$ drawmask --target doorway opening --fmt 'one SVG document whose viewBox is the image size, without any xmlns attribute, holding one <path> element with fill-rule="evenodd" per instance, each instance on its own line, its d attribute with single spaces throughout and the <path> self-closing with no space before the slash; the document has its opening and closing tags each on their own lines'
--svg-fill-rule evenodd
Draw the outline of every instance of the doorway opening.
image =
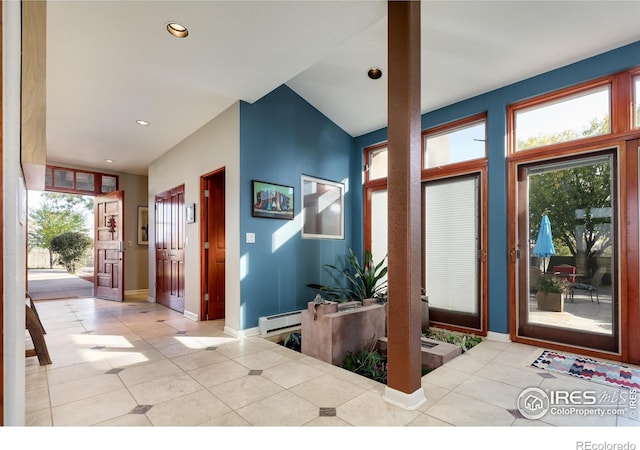
<svg viewBox="0 0 640 450">
<path fill-rule="evenodd" d="M 518 336 L 526 337 L 617 353 L 619 349 L 619 311 L 617 250 L 618 246 L 617 222 L 618 214 L 616 181 L 617 165 L 617 152 L 615 148 L 596 153 L 551 161 L 544 161 L 521 165 L 518 170 L 518 202 L 520 206 L 517 221 L 520 256 L 518 267 Z"/>
<path fill-rule="evenodd" d="M 94 245 L 93 241 L 94 219 L 94 197 L 90 195 L 68 194 L 54 192 L 28 191 L 28 200 L 27 289 L 34 300 L 94 297 Z"/>
</svg>

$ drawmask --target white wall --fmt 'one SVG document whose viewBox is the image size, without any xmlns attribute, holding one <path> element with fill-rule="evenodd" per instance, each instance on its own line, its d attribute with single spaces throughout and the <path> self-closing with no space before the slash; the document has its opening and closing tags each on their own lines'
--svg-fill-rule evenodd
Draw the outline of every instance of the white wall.
<svg viewBox="0 0 640 450">
<path fill-rule="evenodd" d="M 26 288 L 25 262 L 26 234 L 26 191 L 20 163 L 20 157 L 21 65 L 21 2 L 6 1 L 2 3 L 3 13 L 2 37 L 3 129 L 3 212 L 3 230 L 2 255 L 3 259 L 4 345 L 4 423 L 8 426 L 24 426 L 25 422 L 25 308 L 24 303 Z"/>
<path fill-rule="evenodd" d="M 226 296 L 225 325 L 229 332 L 238 332 L 240 322 L 240 196 L 240 104 L 236 103 L 223 113 L 202 127 L 151 164 L 148 171 L 149 207 L 150 218 L 155 216 L 155 195 L 183 184 L 185 188 L 185 203 L 196 203 L 196 223 L 186 225 L 185 266 L 185 316 L 200 319 L 200 240 L 200 178 L 213 171 L 225 167 L 226 191 L 225 197 L 226 209 L 226 267 L 225 286 Z M 149 295 L 154 297 L 155 275 L 155 227 L 150 219 L 149 252 Z"/>
</svg>

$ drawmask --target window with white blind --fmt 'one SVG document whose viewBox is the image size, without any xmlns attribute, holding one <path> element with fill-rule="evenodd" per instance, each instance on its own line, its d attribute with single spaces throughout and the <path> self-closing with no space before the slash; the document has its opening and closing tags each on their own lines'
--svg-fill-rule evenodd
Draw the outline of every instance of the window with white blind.
<svg viewBox="0 0 640 450">
<path fill-rule="evenodd" d="M 374 262 L 377 263 L 387 256 L 388 246 L 388 192 L 386 189 L 372 192 L 371 197 L 371 250 Z"/>
<path fill-rule="evenodd" d="M 424 183 L 425 217 L 424 223 L 425 231 L 425 259 L 424 263 L 425 277 L 425 288 L 432 308 L 473 315 L 479 315 L 479 253 L 480 241 L 479 176 L 476 175 Z"/>
</svg>

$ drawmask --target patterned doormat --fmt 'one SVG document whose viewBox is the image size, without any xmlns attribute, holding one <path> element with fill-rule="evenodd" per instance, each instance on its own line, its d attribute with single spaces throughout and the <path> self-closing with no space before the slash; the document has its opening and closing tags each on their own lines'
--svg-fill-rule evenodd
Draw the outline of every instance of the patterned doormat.
<svg viewBox="0 0 640 450">
<path fill-rule="evenodd" d="M 553 351 L 543 351 L 541 355 L 530 365 L 534 367 L 584 379 L 615 387 L 623 387 L 631 389 L 640 389 L 640 369 L 627 367 L 613 363 L 604 362 L 582 357 L 578 357 Z"/>
</svg>

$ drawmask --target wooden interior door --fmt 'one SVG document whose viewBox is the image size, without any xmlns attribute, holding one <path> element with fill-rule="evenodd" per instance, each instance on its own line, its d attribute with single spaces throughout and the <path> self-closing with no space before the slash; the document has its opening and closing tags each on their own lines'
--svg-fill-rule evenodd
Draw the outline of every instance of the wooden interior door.
<svg viewBox="0 0 640 450">
<path fill-rule="evenodd" d="M 156 280 L 156 302 L 176 311 L 183 313 L 185 308 L 184 277 L 185 206 L 184 201 L 184 184 L 168 191 L 158 194 L 155 201 L 155 226 L 156 234 L 155 238 Z"/>
<path fill-rule="evenodd" d="M 123 211 L 124 191 L 116 191 L 106 194 L 97 196 L 95 200 L 95 236 L 94 245 L 95 249 L 94 268 L 94 297 L 103 299 L 119 301 L 124 301 L 124 265 L 123 256 L 124 250 L 123 231 Z"/>
<path fill-rule="evenodd" d="M 220 319 L 225 317 L 225 282 L 226 260 L 225 213 L 225 171 L 223 169 L 202 178 L 202 189 L 203 221 L 202 231 L 204 261 L 202 278 L 204 297 L 202 309 L 202 317 L 206 320 Z"/>
</svg>

